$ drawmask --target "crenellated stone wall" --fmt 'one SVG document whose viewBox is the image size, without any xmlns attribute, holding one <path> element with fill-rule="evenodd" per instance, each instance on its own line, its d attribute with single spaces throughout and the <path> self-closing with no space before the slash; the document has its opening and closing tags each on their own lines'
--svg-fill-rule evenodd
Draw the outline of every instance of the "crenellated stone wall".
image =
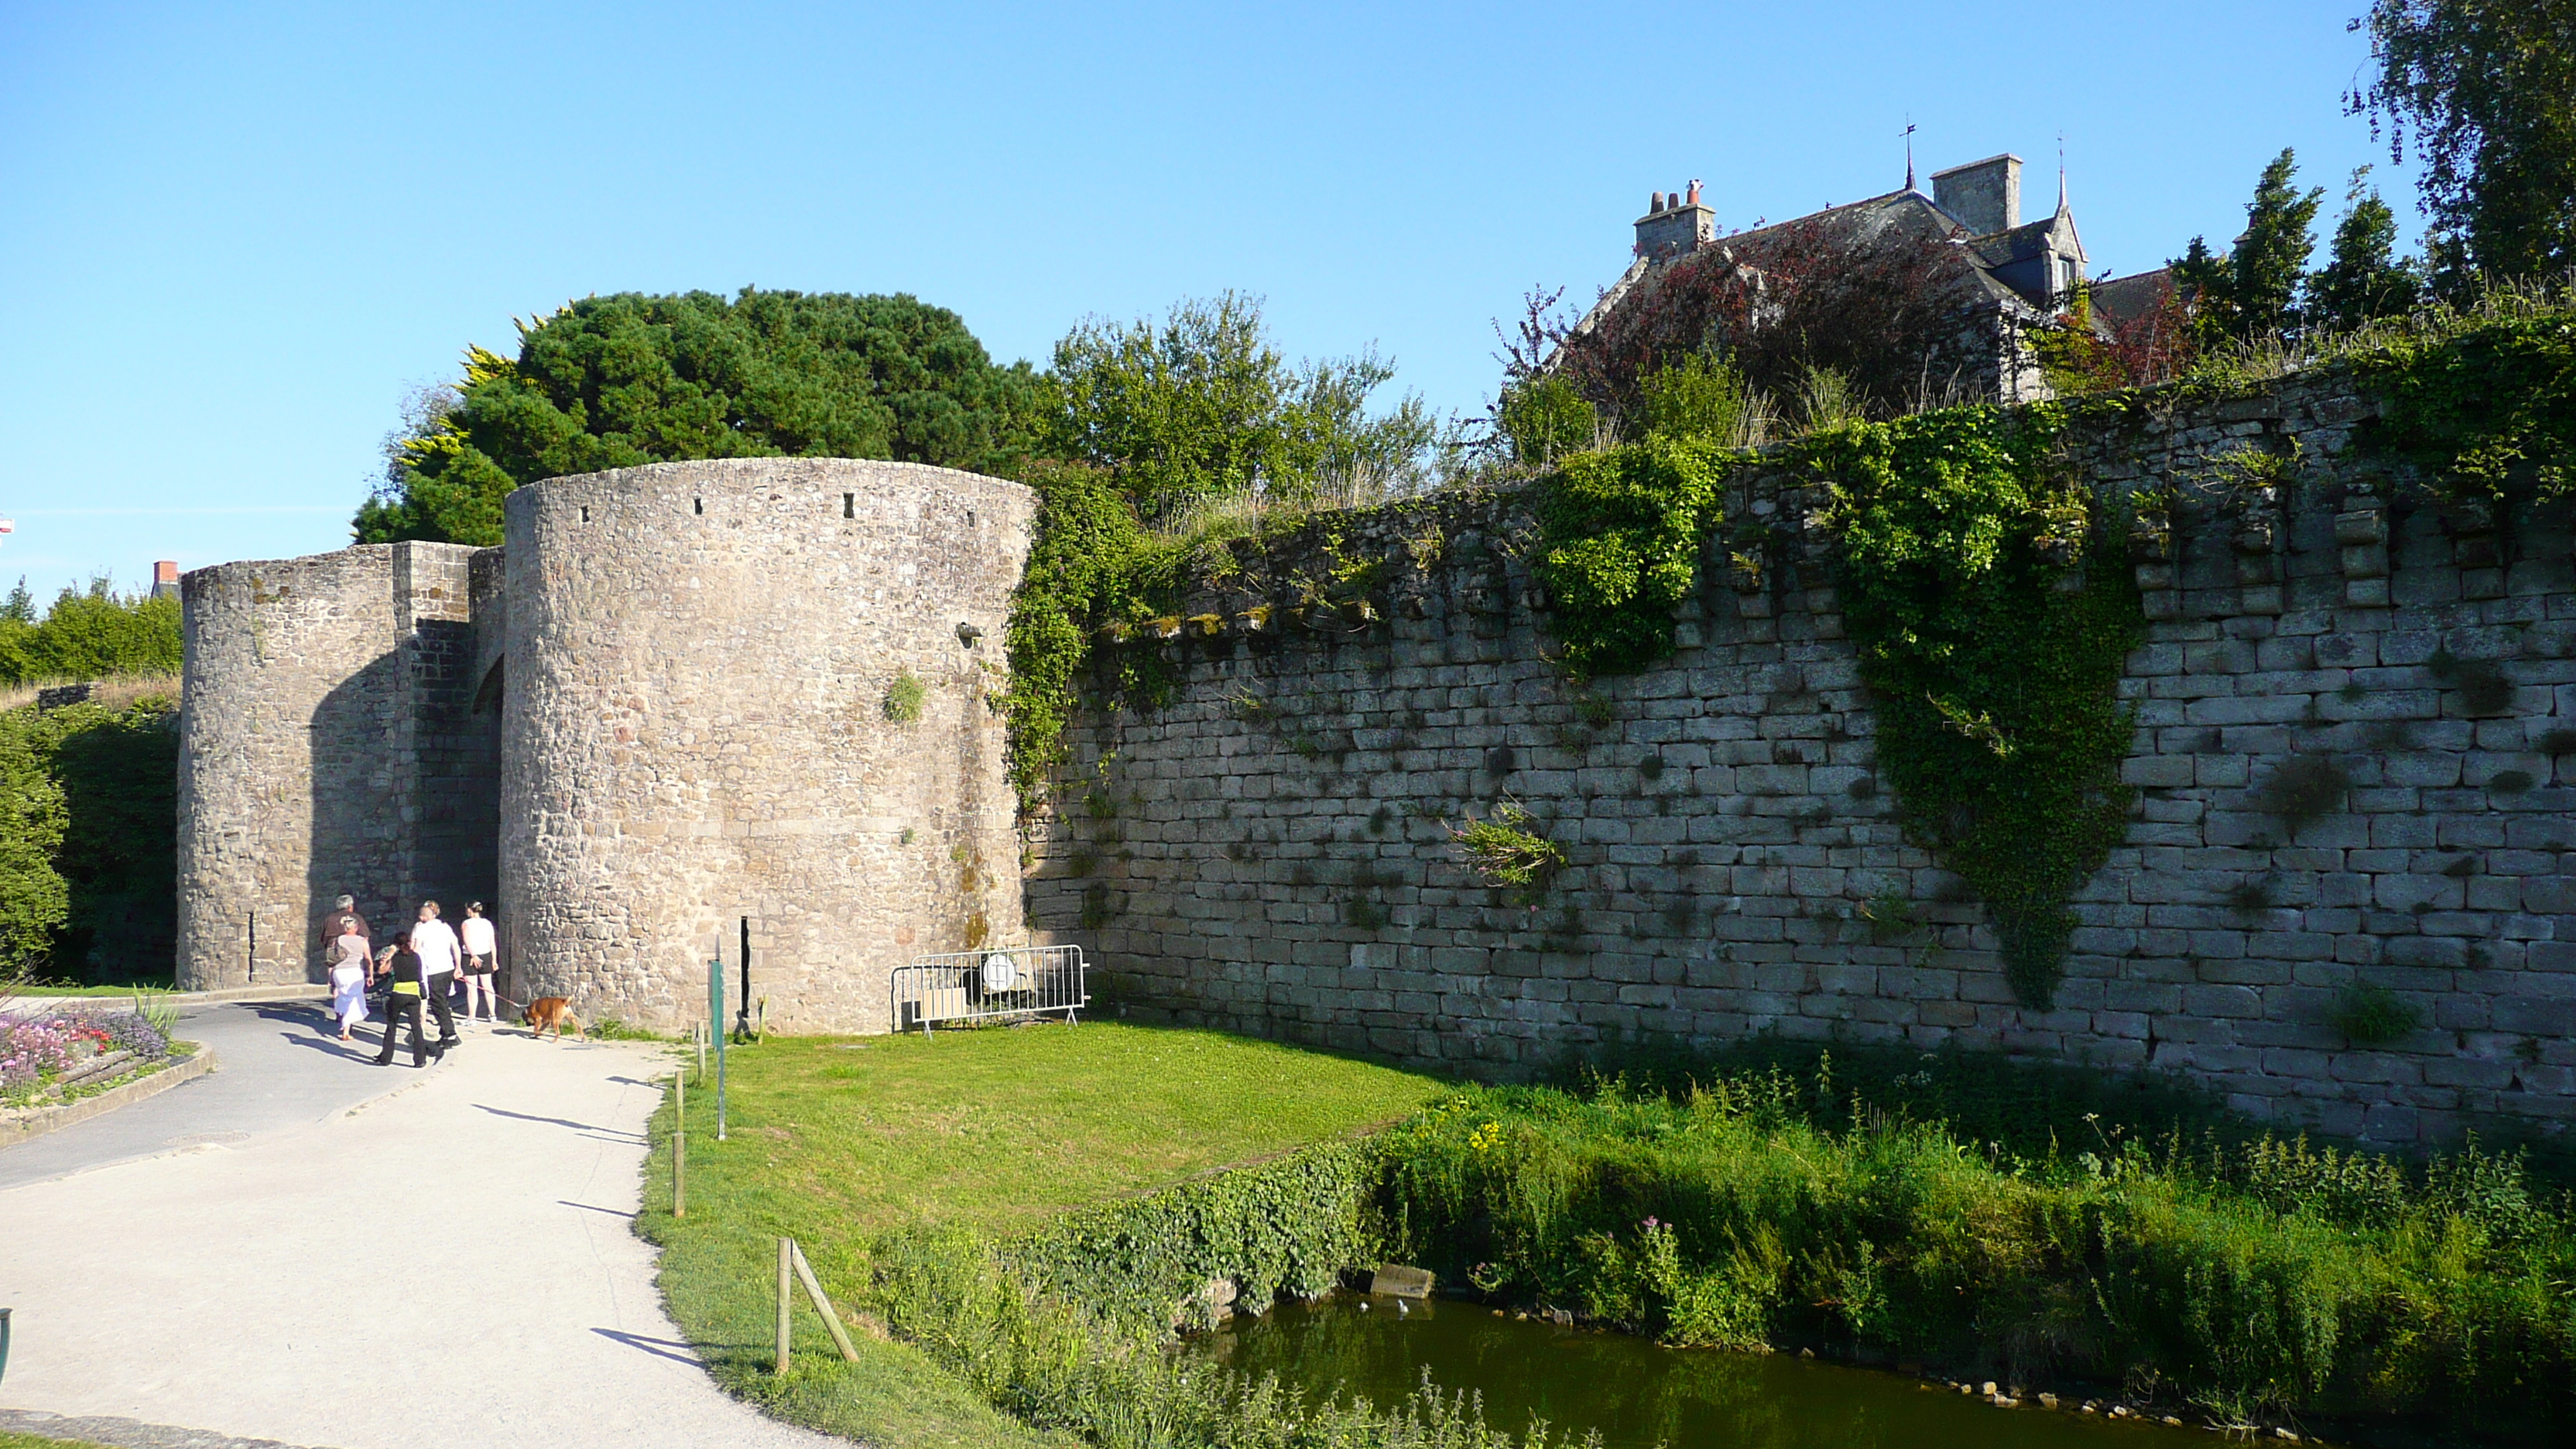
<svg viewBox="0 0 2576 1449">
<path fill-rule="evenodd" d="M 2077 902 L 2082 926 L 2053 1010 L 2016 1005 L 1978 904 L 1900 829 L 1877 775 L 1871 713 L 1809 513 L 1818 501 L 1792 478 L 1759 478 L 1729 503 L 1739 541 L 1750 524 L 1769 565 L 1743 570 L 1712 549 L 1666 665 L 1579 689 L 1546 661 L 1552 636 L 1523 558 L 1533 533 L 1522 500 L 1508 492 L 1458 495 L 1322 521 L 1267 547 L 1242 546 L 1166 628 L 1123 646 L 1165 653 L 1178 678 L 1168 706 L 1087 720 L 1030 885 L 1032 926 L 1093 948 L 1109 995 L 1132 1011 L 1486 1073 L 1522 1072 L 1574 1049 L 1659 1037 L 1710 1045 L 1754 1035 L 1975 1048 L 2178 1073 L 2264 1119 L 2380 1141 L 2448 1141 L 2468 1126 L 2556 1135 L 2576 1107 L 2576 590 L 2563 511 L 2506 531 L 2350 445 L 2372 404 L 2344 375 L 2320 372 L 2241 397 L 2079 426 L 2070 442 L 2105 496 L 2148 505 L 2133 543 L 2147 632 L 2120 688 L 2136 712 L 2131 831 Z M 1489 890 L 1458 858 L 1448 828 L 1509 798 L 1526 807 L 1572 859 L 1536 907 Z M 2385 988 L 2424 1023 L 2393 1043 L 2357 1044 L 2331 1022 L 2355 986 Z M 2284 768 L 2346 785 L 2314 820 L 2283 820 L 2264 787 Z M 1301 609 L 1322 581 L 1383 561 L 1364 596 Z"/>
</svg>

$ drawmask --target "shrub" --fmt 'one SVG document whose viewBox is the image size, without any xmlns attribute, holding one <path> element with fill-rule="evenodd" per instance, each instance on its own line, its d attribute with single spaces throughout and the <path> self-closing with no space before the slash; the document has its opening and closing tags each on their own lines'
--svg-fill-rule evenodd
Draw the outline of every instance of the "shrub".
<svg viewBox="0 0 2576 1449">
<path fill-rule="evenodd" d="M 2384 987 L 2356 982 L 2343 989 L 2329 1015 L 2329 1023 L 2357 1045 L 2381 1045 L 2397 1040 L 2423 1026 L 2422 1013 Z"/>
<path fill-rule="evenodd" d="M 1548 880 L 1567 863 L 1563 849 L 1532 829 L 1536 820 L 1516 801 L 1507 798 L 1496 805 L 1487 819 L 1450 827 L 1450 833 L 1462 858 L 1492 885 L 1511 888 L 1529 897 L 1544 889 Z"/>
<path fill-rule="evenodd" d="M 1600 427 L 1594 408 L 1567 379 L 1552 374 L 1528 377 L 1507 387 L 1495 406 L 1496 429 L 1516 462 L 1540 468 L 1593 447 Z"/>
<path fill-rule="evenodd" d="M 923 714 L 927 691 L 925 682 L 906 668 L 899 673 L 887 688 L 881 704 L 882 713 L 889 722 L 907 726 L 917 722 Z"/>
</svg>

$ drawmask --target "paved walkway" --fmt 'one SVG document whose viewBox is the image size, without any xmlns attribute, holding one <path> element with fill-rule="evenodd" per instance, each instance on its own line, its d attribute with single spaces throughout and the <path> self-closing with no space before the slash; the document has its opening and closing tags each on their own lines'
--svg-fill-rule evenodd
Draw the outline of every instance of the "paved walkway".
<svg viewBox="0 0 2576 1449">
<path fill-rule="evenodd" d="M 164 1153 L 235 1146 L 281 1130 L 315 1124 L 407 1082 L 409 1069 L 360 1069 L 374 1051 L 372 1028 L 361 1046 L 343 1046 L 335 1040 L 319 1001 L 206 1005 L 183 1011 L 177 1036 L 206 1044 L 216 1055 L 218 1070 L 133 1105 L 0 1151 L 0 1191 L 111 1163 Z"/>
<path fill-rule="evenodd" d="M 0 1404 L 75 1417 L 105 1416 L 339 1449 L 447 1449 L 514 1442 L 549 1446 L 823 1446 L 843 1443 L 769 1421 L 715 1389 L 662 1312 L 650 1247 L 632 1234 L 646 1117 L 657 1103 L 665 1052 L 649 1045 L 536 1043 L 517 1030 L 475 1031 L 442 1065 L 381 1068 L 292 1043 L 319 1029 L 271 1007 L 207 1007 L 188 1024 L 236 1066 L 141 1105 L 0 1153 L 0 1300 L 15 1308 L 14 1342 Z M 39 1174 L 14 1160 L 51 1144 L 60 1156 Z M 416 1375 L 388 1373 L 388 1361 L 410 1355 Z M 379 1387 L 401 1376 L 413 1387 L 389 1396 Z"/>
</svg>

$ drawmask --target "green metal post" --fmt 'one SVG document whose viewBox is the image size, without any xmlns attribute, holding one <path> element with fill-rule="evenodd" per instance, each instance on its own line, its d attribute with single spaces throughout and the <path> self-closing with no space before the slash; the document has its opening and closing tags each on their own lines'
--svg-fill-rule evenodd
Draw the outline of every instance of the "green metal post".
<svg viewBox="0 0 2576 1449">
<path fill-rule="evenodd" d="M 721 957 L 710 962 L 709 988 L 710 998 L 710 1030 L 714 1038 L 718 1078 L 717 1093 L 718 1141 L 726 1141 L 726 1044 L 724 1036 L 724 985 Z"/>
</svg>

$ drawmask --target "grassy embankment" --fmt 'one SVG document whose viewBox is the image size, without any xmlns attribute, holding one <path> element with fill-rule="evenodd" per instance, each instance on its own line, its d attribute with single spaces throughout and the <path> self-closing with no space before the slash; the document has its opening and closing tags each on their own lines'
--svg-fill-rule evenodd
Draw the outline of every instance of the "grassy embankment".
<svg viewBox="0 0 2576 1449">
<path fill-rule="evenodd" d="M 2576 1217 L 2507 1159 L 2471 1152 L 2424 1167 L 2270 1140 L 2175 1094 L 1969 1057 L 1887 1057 L 1795 1072 L 1747 1069 L 1584 1090 L 1458 1088 L 1259 1042 L 1103 1027 L 857 1043 L 782 1041 L 740 1058 L 736 1141 L 694 1157 L 691 1220 L 648 1210 L 677 1317 L 735 1388 L 796 1420 L 897 1444 L 1036 1441 L 1021 1420 L 1067 1428 L 1099 1444 L 1484 1443 L 1472 1430 L 1417 1434 L 1245 1397 L 1140 1352 L 1199 1283 L 1231 1277 L 1258 1303 L 1276 1289 L 1312 1292 L 1384 1252 L 1427 1263 L 1504 1301 L 1555 1305 L 1676 1343 L 1814 1347 L 2043 1383 L 2080 1378 L 2224 1425 L 2324 1414 L 2404 1414 L 2526 1438 L 2576 1407 Z M 799 1235 L 835 1293 L 890 1320 L 903 1344 L 873 1341 L 855 1369 L 814 1357 L 783 1382 L 767 1377 L 772 1232 Z M 1395 1115 L 1405 1120 L 1361 1146 L 1288 1151 Z M 712 1128 L 704 1098 L 692 1099 L 692 1134 Z M 1285 1154 L 1259 1167 L 1211 1176 L 1204 1169 Z M 647 1204 L 668 1204 L 659 1157 Z"/>
<path fill-rule="evenodd" d="M 675 1319 L 726 1386 L 783 1417 L 882 1447 L 1069 1443 L 997 1412 L 981 1394 L 912 1345 L 855 1335 L 862 1361 L 843 1365 L 810 1310 L 798 1312 L 796 1369 L 783 1381 L 770 1376 L 776 1235 L 795 1236 L 835 1298 L 863 1299 L 876 1235 L 929 1223 L 1002 1240 L 1068 1211 L 1135 1197 L 1208 1171 L 1363 1131 L 1411 1113 L 1443 1088 L 1420 1076 L 1212 1033 L 1143 1030 L 1103 1024 L 844 1040 L 781 1037 L 730 1056 L 727 1143 L 716 1143 L 712 1090 L 689 1093 L 689 1216 L 669 1216 L 668 1102 L 657 1117 L 640 1231 L 664 1247 L 661 1281 Z"/>
</svg>

